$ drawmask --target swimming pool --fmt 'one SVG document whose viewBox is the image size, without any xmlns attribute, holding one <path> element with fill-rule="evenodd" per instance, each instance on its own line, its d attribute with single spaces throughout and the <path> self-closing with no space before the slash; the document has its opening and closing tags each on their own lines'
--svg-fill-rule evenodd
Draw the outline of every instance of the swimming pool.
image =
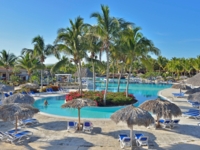
<svg viewBox="0 0 200 150">
<path fill-rule="evenodd" d="M 78 113 L 77 109 L 73 109 L 67 108 L 62 109 L 61 106 L 64 102 L 65 96 L 58 96 L 54 97 L 48 97 L 35 101 L 34 106 L 35 107 L 37 108 L 42 112 L 54 115 L 70 117 L 77 117 Z M 142 103 L 147 100 L 154 99 L 158 97 L 157 95 L 160 90 L 171 87 L 170 83 L 169 85 L 163 84 L 130 84 L 129 87 L 129 93 L 133 94 L 139 102 L 133 105 L 138 106 Z M 124 107 L 125 106 L 118 106 L 114 107 L 85 107 L 81 109 L 81 117 L 86 118 L 109 118 L 113 112 L 114 112 Z M 117 92 L 117 83 L 109 83 L 108 90 L 109 91 Z M 96 83 L 96 89 L 99 90 L 105 90 L 105 83 Z M 126 85 L 127 84 L 121 84 L 120 87 L 120 91 L 125 91 Z M 43 103 L 44 103 L 44 100 L 47 100 L 49 105 L 45 107 Z"/>
</svg>

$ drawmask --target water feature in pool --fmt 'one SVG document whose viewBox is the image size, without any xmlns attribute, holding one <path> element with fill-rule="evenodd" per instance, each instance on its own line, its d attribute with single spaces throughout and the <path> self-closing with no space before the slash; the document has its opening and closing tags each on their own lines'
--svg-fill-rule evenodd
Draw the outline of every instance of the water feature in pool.
<svg viewBox="0 0 200 150">
<path fill-rule="evenodd" d="M 42 112 L 54 115 L 70 117 L 77 117 L 78 113 L 77 109 L 62 109 L 61 106 L 64 102 L 65 96 L 58 96 L 54 97 L 49 97 L 38 100 L 34 103 L 34 106 L 39 109 Z M 171 87 L 171 85 L 151 84 L 130 84 L 129 93 L 134 94 L 134 95 L 138 101 L 139 102 L 134 105 L 137 106 L 146 100 L 153 99 L 157 98 L 157 94 L 160 90 Z M 86 118 L 109 118 L 113 112 L 114 112 L 124 107 L 125 106 L 118 106 L 114 107 L 85 107 L 81 109 L 81 117 Z M 109 83 L 109 85 L 108 90 L 111 91 L 116 92 L 117 83 Z M 105 83 L 97 83 L 96 85 L 96 89 L 99 90 L 105 90 Z M 120 91 L 125 91 L 126 84 L 121 84 L 120 87 Z M 44 106 L 44 100 L 47 100 L 49 105 L 48 106 Z"/>
</svg>

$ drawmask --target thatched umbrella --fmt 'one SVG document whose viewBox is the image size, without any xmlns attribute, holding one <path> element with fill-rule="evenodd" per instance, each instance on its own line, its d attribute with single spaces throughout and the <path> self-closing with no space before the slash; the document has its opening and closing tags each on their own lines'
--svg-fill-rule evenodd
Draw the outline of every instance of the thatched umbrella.
<svg viewBox="0 0 200 150">
<path fill-rule="evenodd" d="M 0 119 L 4 120 L 5 121 L 13 121 L 15 118 L 16 122 L 15 127 L 17 133 L 17 120 L 20 119 L 26 119 L 33 116 L 34 114 L 39 112 L 39 110 L 35 108 L 32 107 L 32 106 L 25 104 L 12 103 L 12 104 L 1 105 L 0 108 Z"/>
<path fill-rule="evenodd" d="M 186 83 L 189 84 L 193 85 L 194 86 L 200 86 L 200 73 L 199 73 L 194 76 L 186 80 Z"/>
<path fill-rule="evenodd" d="M 199 92 L 200 92 L 200 88 L 196 88 L 192 89 L 188 89 L 185 93 L 186 94 L 193 94 Z"/>
<path fill-rule="evenodd" d="M 121 122 L 119 121 L 126 122 L 128 126 L 130 129 L 131 146 L 132 149 L 132 139 L 133 125 L 143 126 L 147 126 L 146 127 L 153 123 L 154 123 L 154 119 L 149 112 L 137 107 L 135 107 L 132 105 L 128 105 L 128 106 L 117 111 L 113 114 L 112 114 L 110 118 L 116 123 Z"/>
<path fill-rule="evenodd" d="M 181 109 L 175 104 L 170 102 L 166 100 L 162 100 L 159 98 L 158 98 L 154 100 L 150 100 L 146 101 L 139 106 L 141 108 L 147 111 L 149 111 L 153 113 L 154 114 L 156 114 L 157 118 L 157 122 L 159 127 L 159 120 L 161 117 L 166 118 L 170 118 L 171 120 L 172 116 L 177 117 L 182 115 Z"/>
<path fill-rule="evenodd" d="M 168 77 L 165 78 L 167 79 L 173 79 L 173 77 L 172 76 L 168 76 Z"/>
<path fill-rule="evenodd" d="M 34 102 L 34 98 L 27 94 L 16 93 L 16 94 L 10 96 L 6 98 L 2 101 L 3 103 L 3 104 L 18 103 L 29 104 L 33 104 Z"/>
<path fill-rule="evenodd" d="M 28 83 L 20 85 L 21 88 L 34 89 L 40 88 L 39 87 L 39 85 L 34 83 Z"/>
<path fill-rule="evenodd" d="M 80 129 L 80 110 L 82 107 L 89 106 L 97 106 L 96 102 L 92 100 L 80 98 L 79 98 L 72 100 L 66 103 L 61 106 L 63 108 L 77 108 L 78 110 L 78 129 Z"/>
<path fill-rule="evenodd" d="M 2 84 L 0 84 L 0 91 L 2 95 L 2 100 L 3 98 L 3 92 L 5 92 L 14 91 L 14 87 L 8 85 Z"/>
<path fill-rule="evenodd" d="M 195 102 L 199 102 L 200 104 L 200 92 L 196 92 L 198 93 L 191 94 L 188 96 L 188 100 L 194 101 Z"/>
</svg>

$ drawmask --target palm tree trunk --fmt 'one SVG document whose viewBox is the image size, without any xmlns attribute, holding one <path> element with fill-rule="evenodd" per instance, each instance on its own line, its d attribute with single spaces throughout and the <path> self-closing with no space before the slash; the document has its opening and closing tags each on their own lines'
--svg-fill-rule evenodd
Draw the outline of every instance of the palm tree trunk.
<svg viewBox="0 0 200 150">
<path fill-rule="evenodd" d="M 106 98 L 108 87 L 109 73 L 109 54 L 108 49 L 106 49 L 107 63 L 106 77 L 106 86 L 104 94 L 104 105 L 106 105 Z"/>
<path fill-rule="evenodd" d="M 93 72 L 93 91 L 95 91 L 95 69 L 94 62 L 92 62 Z"/>
<path fill-rule="evenodd" d="M 41 91 L 43 88 L 43 70 L 41 68 Z"/>
<path fill-rule="evenodd" d="M 79 78 L 80 82 L 79 80 L 80 92 L 81 96 L 82 94 L 82 83 L 81 70 L 81 63 L 80 60 L 78 65 L 79 67 Z"/>
<path fill-rule="evenodd" d="M 9 79 L 9 75 L 7 67 L 6 69 L 6 81 L 10 80 Z"/>
<path fill-rule="evenodd" d="M 121 77 L 121 70 L 119 76 L 118 81 L 118 85 L 117 92 L 119 92 L 120 83 Z"/>
<path fill-rule="evenodd" d="M 130 74 L 132 69 L 132 65 L 131 63 L 128 75 L 127 83 L 126 90 L 126 97 L 128 97 L 128 92 L 129 86 Z"/>
</svg>

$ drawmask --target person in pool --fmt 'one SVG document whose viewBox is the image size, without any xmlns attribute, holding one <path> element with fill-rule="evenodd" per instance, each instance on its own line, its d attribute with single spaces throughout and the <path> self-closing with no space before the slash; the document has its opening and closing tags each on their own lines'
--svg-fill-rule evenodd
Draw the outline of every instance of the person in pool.
<svg viewBox="0 0 200 150">
<path fill-rule="evenodd" d="M 45 107 L 46 106 L 48 105 L 48 101 L 46 99 L 44 102 Z"/>
</svg>

